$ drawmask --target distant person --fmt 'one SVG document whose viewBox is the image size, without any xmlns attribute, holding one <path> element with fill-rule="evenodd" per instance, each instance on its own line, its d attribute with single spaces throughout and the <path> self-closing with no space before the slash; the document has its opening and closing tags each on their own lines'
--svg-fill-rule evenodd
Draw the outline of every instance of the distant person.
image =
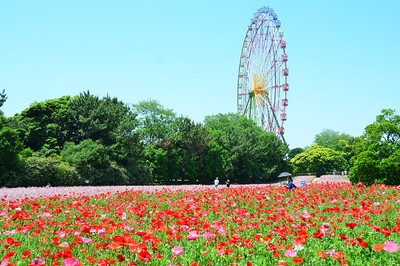
<svg viewBox="0 0 400 266">
<path fill-rule="evenodd" d="M 297 188 L 297 186 L 293 183 L 293 179 L 290 177 L 288 177 L 287 180 L 287 187 L 290 191 L 291 190 L 295 188 Z"/>
<path fill-rule="evenodd" d="M 228 189 L 230 186 L 230 181 L 229 178 L 226 182 L 226 185 Z"/>
<path fill-rule="evenodd" d="M 214 181 L 214 184 L 216 188 L 218 188 L 219 182 L 218 176 Z"/>
</svg>

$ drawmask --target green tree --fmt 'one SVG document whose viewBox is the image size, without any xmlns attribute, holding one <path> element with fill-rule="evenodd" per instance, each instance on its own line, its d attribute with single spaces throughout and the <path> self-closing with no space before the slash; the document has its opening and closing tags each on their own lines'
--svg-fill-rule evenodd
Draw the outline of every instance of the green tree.
<svg viewBox="0 0 400 266">
<path fill-rule="evenodd" d="M 174 120 L 172 132 L 170 136 L 163 141 L 160 141 L 152 152 L 154 160 L 157 164 L 154 170 L 155 175 L 164 183 L 174 183 L 178 182 L 193 183 L 210 183 L 217 174 L 222 173 L 223 157 L 219 156 L 220 151 L 211 140 L 211 136 L 205 127 L 199 123 L 195 123 L 188 118 L 184 117 L 179 117 Z"/>
<path fill-rule="evenodd" d="M 337 151 L 346 151 L 346 143 L 352 143 L 353 139 L 353 137 L 349 135 L 344 133 L 340 134 L 339 132 L 332 130 L 328 129 L 324 129 L 321 133 L 316 135 L 314 141 L 314 143 L 322 147 L 329 148 L 330 148 Z"/>
<path fill-rule="evenodd" d="M 23 148 L 22 142 L 20 141 L 19 136 L 16 130 L 7 126 L 2 126 L 0 121 L 0 173 L 7 173 L 8 171 L 16 169 L 19 165 L 20 159 L 19 155 Z"/>
<path fill-rule="evenodd" d="M 138 123 L 136 116 L 130 109 L 128 105 L 120 101 L 116 98 L 112 98 L 108 96 L 100 98 L 91 94 L 87 91 L 71 99 L 66 115 L 68 119 L 67 140 L 77 143 L 84 140 L 89 139 L 99 142 L 106 146 L 110 146 L 114 144 L 117 136 L 116 133 L 120 128 L 121 123 L 125 124 L 129 124 L 130 130 L 127 134 L 133 135 Z"/>
<path fill-rule="evenodd" d="M 225 163 L 225 178 L 229 178 L 232 182 L 247 183 L 256 183 L 265 182 L 274 177 L 285 168 L 284 156 L 287 152 L 286 146 L 281 142 L 277 138 L 274 134 L 263 131 L 252 121 L 242 116 L 235 114 L 219 114 L 212 116 L 206 117 L 205 121 L 205 125 L 211 133 L 215 141 L 226 153 L 227 158 L 225 160 L 229 163 Z"/>
<path fill-rule="evenodd" d="M 33 186 L 38 187 L 51 185 L 52 186 L 75 186 L 81 184 L 78 173 L 74 167 L 67 163 L 62 161 L 59 156 L 44 157 L 33 153 L 32 156 L 23 159 L 19 168 L 9 173 L 12 178 L 4 180 L 8 183 L 4 184 L 8 187 L 29 187 Z"/>
<path fill-rule="evenodd" d="M 344 170 L 348 168 L 348 164 L 344 157 L 342 152 L 336 151 L 330 148 L 325 148 L 315 144 L 306 149 L 305 151 L 296 155 L 291 161 L 294 167 L 294 173 L 316 173 L 317 176 L 336 170 L 339 171 Z"/>
<path fill-rule="evenodd" d="M 18 131 L 13 128 L 9 126 L 10 119 L 6 118 L 1 110 L 0 111 L 0 186 L 4 186 L 14 179 L 14 175 L 11 174 L 16 171 L 21 164 L 20 155 L 23 149 L 23 144 L 19 137 Z M 0 108 L 1 108 L 7 99 L 4 89 L 0 94 Z"/>
<path fill-rule="evenodd" d="M 167 175 L 169 166 L 168 161 L 168 154 L 166 149 L 163 145 L 159 145 L 163 142 L 161 142 L 157 145 L 146 145 L 144 149 L 144 154 L 146 162 L 146 165 L 148 165 L 152 181 L 158 183 L 169 183 L 170 181 Z"/>
<path fill-rule="evenodd" d="M 400 184 L 400 178 L 399 174 L 400 170 L 400 115 L 397 115 L 393 109 L 382 109 L 381 114 L 376 117 L 376 121 L 372 124 L 366 126 L 363 135 L 355 141 L 355 156 L 352 158 L 353 166 L 350 170 L 349 177 L 352 182 L 362 182 L 366 184 L 383 183 L 391 185 L 396 185 Z"/>
<path fill-rule="evenodd" d="M 65 161 L 72 165 L 75 165 L 78 172 L 84 184 L 84 183 L 92 185 L 122 185 L 128 183 L 128 178 L 125 171 L 110 160 L 105 146 L 90 139 L 86 139 L 78 144 L 77 145 L 71 142 L 67 142 L 64 149 L 61 154 Z"/>
<path fill-rule="evenodd" d="M 68 95 L 60 98 L 48 100 L 41 102 L 35 102 L 25 109 L 20 114 L 16 114 L 12 119 L 11 122 L 14 128 L 18 129 L 20 136 L 23 141 L 25 146 L 36 152 L 40 150 L 42 155 L 49 156 L 59 153 L 63 146 L 65 141 L 67 141 L 67 134 L 68 130 L 67 125 L 67 118 L 66 114 L 71 99 Z"/>
<path fill-rule="evenodd" d="M 0 113 L 0 172 L 2 176 L 6 176 L 11 170 L 15 170 L 19 165 L 20 161 L 20 153 L 23 149 L 23 145 L 20 140 L 18 132 L 13 128 L 9 126 L 10 119 L 4 117 L 3 113 Z M 3 104 L 7 98 L 4 90 L 0 95 L 0 108 Z M 3 183 L 1 180 L 0 184 Z"/>
<path fill-rule="evenodd" d="M 288 155 L 288 160 L 291 160 L 293 158 L 298 154 L 304 152 L 304 149 L 299 147 L 292 149 L 289 150 Z"/>
<path fill-rule="evenodd" d="M 174 123 L 176 116 L 172 110 L 165 108 L 155 100 L 149 100 L 147 101 L 143 101 L 133 105 L 132 111 L 137 114 L 138 124 L 136 132 L 139 134 L 139 139 L 144 145 L 144 160 L 149 169 L 146 169 L 147 177 L 145 182 L 149 183 L 152 179 L 155 182 L 172 183 L 171 179 L 167 177 L 168 169 L 172 168 L 174 162 L 171 162 L 171 158 L 168 158 L 167 150 L 165 148 L 161 143 L 166 143 L 166 140 L 170 138 L 174 129 Z"/>
<path fill-rule="evenodd" d="M 78 97 L 72 98 L 67 112 L 68 118 L 68 140 L 78 144 L 84 140 L 90 139 L 97 143 L 101 144 L 107 148 L 107 153 L 111 161 L 122 167 L 127 171 L 127 175 L 130 183 L 135 184 L 146 183 L 151 182 L 149 171 L 144 158 L 144 149 L 137 132 L 138 120 L 128 105 L 120 101 L 116 98 L 112 98 L 108 96 L 102 98 L 92 95 L 88 92 L 84 92 Z"/>
<path fill-rule="evenodd" d="M 112 180 L 118 180 L 120 174 L 128 176 L 130 182 L 136 184 L 149 179 L 149 175 L 143 154 L 143 147 L 137 132 L 138 121 L 128 105 L 108 96 L 102 98 L 92 95 L 88 91 L 77 96 L 71 97 L 67 96 L 34 104 L 16 116 L 12 120 L 26 146 L 35 152 L 37 156 L 49 157 L 60 154 L 64 149 L 65 143 L 71 142 L 78 146 L 85 140 L 90 140 L 95 143 L 103 146 L 109 162 L 105 168 L 97 168 L 105 173 L 118 175 Z M 86 149 L 98 147 L 89 144 Z M 99 178 L 97 184 L 105 178 Z M 72 167 L 77 162 L 71 161 Z M 78 169 L 82 173 L 81 168 Z"/>
<path fill-rule="evenodd" d="M 349 163 L 351 158 L 354 154 L 353 148 L 354 142 L 354 137 L 350 136 L 349 134 L 341 133 L 337 131 L 332 130 L 328 129 L 324 129 L 321 133 L 316 135 L 315 138 L 314 143 L 322 147 L 329 148 L 330 148 L 336 151 L 342 152 L 345 159 L 346 159 Z"/>
<path fill-rule="evenodd" d="M 150 100 L 146 101 L 143 101 L 133 105 L 133 112 L 138 114 L 138 118 L 139 122 L 138 127 L 138 131 L 140 135 L 140 139 L 147 145 L 150 144 L 154 145 L 158 142 L 163 140 L 172 133 L 173 125 L 176 115 L 171 109 L 166 109 L 155 100 Z"/>
<path fill-rule="evenodd" d="M 3 90 L 0 94 L 0 108 L 1 108 L 7 99 L 7 96 L 4 89 Z M 0 116 L 4 115 L 4 114 L 0 109 Z"/>
</svg>

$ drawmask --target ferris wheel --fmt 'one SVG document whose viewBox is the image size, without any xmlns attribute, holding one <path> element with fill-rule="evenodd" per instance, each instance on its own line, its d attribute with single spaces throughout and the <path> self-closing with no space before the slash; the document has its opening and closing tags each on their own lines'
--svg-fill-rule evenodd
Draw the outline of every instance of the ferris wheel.
<svg viewBox="0 0 400 266">
<path fill-rule="evenodd" d="M 288 56 L 285 51 L 286 47 L 286 43 L 283 38 L 284 33 L 277 15 L 271 7 L 261 7 L 254 15 L 248 28 L 243 42 L 238 73 L 237 96 L 237 109 L 238 113 L 251 119 L 257 123 L 263 130 L 277 134 L 282 140 L 286 144 L 284 137 L 284 123 L 287 119 L 286 108 L 288 105 L 287 93 L 289 89 L 288 80 L 289 71 L 287 67 Z"/>
</svg>

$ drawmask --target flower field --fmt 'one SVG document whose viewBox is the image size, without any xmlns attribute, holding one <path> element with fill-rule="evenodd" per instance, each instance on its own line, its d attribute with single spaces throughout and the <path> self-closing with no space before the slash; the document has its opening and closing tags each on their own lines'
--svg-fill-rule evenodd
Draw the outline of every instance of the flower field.
<svg viewBox="0 0 400 266">
<path fill-rule="evenodd" d="M 289 192 L 285 187 L 263 186 L 234 186 L 230 188 L 193 187 L 189 189 L 127 190 L 91 195 L 75 195 L 62 194 L 28 198 L 3 197 L 1 202 L 0 217 L 1 232 L 0 237 L 0 265 L 214 265 L 400 265 L 400 188 L 380 185 L 365 187 L 361 185 L 353 186 L 349 183 L 313 183 Z"/>
</svg>

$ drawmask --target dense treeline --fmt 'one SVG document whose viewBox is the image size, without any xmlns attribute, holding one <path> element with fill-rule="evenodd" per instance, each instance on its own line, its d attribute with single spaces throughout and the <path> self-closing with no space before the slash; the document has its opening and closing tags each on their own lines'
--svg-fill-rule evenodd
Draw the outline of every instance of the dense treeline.
<svg viewBox="0 0 400 266">
<path fill-rule="evenodd" d="M 377 184 L 400 185 L 400 115 L 396 115 L 395 111 L 391 109 L 383 109 L 377 117 L 375 122 L 365 127 L 364 134 L 358 137 L 354 137 L 331 130 L 325 130 L 320 134 L 315 137 L 314 144 L 305 149 L 297 148 L 290 151 L 288 155 L 290 163 L 295 173 L 314 173 L 318 176 L 327 172 L 341 174 L 341 172 L 348 173 L 350 181 L 354 183 L 361 182 L 368 185 Z"/>
<path fill-rule="evenodd" d="M 151 184 L 153 183 L 170 184 L 192 183 L 209 184 L 216 177 L 233 180 L 238 183 L 255 183 L 266 182 L 287 168 L 285 157 L 288 148 L 277 139 L 274 134 L 262 131 L 251 121 L 235 114 L 208 116 L 204 123 L 196 123 L 186 117 L 177 117 L 172 110 L 166 109 L 157 102 L 150 100 L 130 106 L 116 99 L 108 96 L 101 98 L 86 92 L 75 97 L 66 96 L 32 104 L 20 113 L 8 118 L 0 113 L 0 186 L 14 187 L 21 186 L 48 186 Z M 0 107 L 7 101 L 5 91 L 0 96 Z"/>
<path fill-rule="evenodd" d="M 203 123 L 196 123 L 186 117 L 179 117 L 171 110 L 152 100 L 140 102 L 131 106 L 108 96 L 101 98 L 85 92 L 77 96 L 66 96 L 32 104 L 26 109 L 12 117 L 5 117 L 0 109 L 0 186 L 14 187 L 21 186 L 50 186 L 152 184 L 210 184 L 216 176 L 223 180 L 229 179 L 235 183 L 263 183 L 271 181 L 282 171 L 291 171 L 296 174 L 305 173 L 314 173 L 318 176 L 327 173 L 348 173 L 352 182 L 362 182 L 369 185 L 379 183 L 394 185 L 400 185 L 400 116 L 390 109 L 384 109 L 373 124 L 367 125 L 362 136 L 356 137 L 326 129 L 316 136 L 313 145 L 303 148 L 298 147 L 290 150 L 273 134 L 263 131 L 250 120 L 235 114 L 220 114 L 207 117 Z M 0 94 L 0 108 L 6 103 L 7 97 L 4 90 Z"/>
</svg>

